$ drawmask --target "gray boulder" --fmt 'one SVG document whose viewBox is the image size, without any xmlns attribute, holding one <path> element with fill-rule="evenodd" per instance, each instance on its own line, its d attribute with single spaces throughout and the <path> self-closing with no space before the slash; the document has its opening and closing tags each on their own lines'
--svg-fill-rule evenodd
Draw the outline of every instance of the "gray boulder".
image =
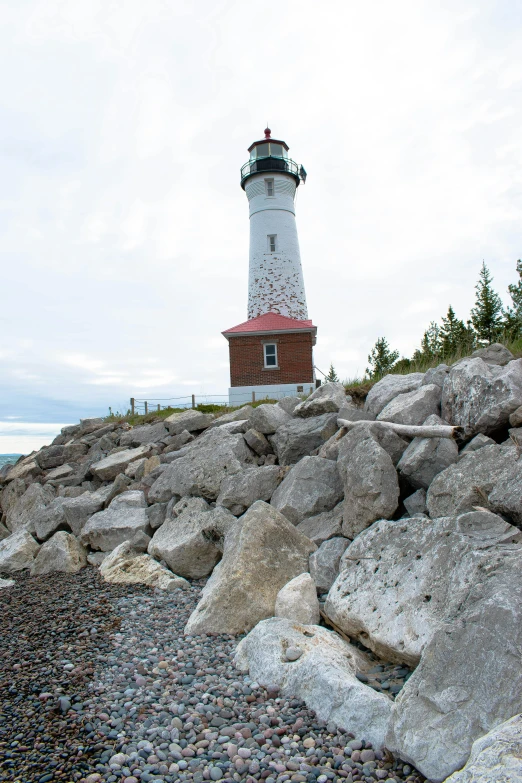
<svg viewBox="0 0 522 783">
<path fill-rule="evenodd" d="M 66 499 L 62 497 L 56 497 L 50 504 L 40 511 L 34 518 L 34 531 L 36 536 L 39 541 L 45 541 L 56 531 L 65 527 L 69 530 L 64 511 L 63 506 Z"/>
<path fill-rule="evenodd" d="M 26 482 L 22 479 L 15 479 L 8 484 L 0 493 L 0 511 L 7 516 L 10 510 L 26 491 L 27 487 Z"/>
<path fill-rule="evenodd" d="M 275 509 L 262 501 L 258 501 L 238 520 L 225 537 L 223 556 L 204 588 L 200 601 L 190 617 L 185 630 L 185 634 L 238 634 L 249 630 L 261 620 L 274 614 L 276 598 L 279 590 L 291 579 L 307 570 L 309 554 L 315 550 L 315 545 L 298 531 L 286 518 Z"/>
<path fill-rule="evenodd" d="M 343 516 L 344 503 L 341 502 L 331 510 L 306 518 L 297 525 L 297 529 L 316 544 L 318 547 L 325 541 L 331 538 L 341 536 Z"/>
<path fill-rule="evenodd" d="M 445 364 L 441 364 L 436 367 L 428 369 L 424 376 L 421 386 L 422 385 L 434 384 L 438 386 L 442 389 L 447 376 L 450 370 L 449 366 Z"/>
<path fill-rule="evenodd" d="M 283 408 L 276 404 L 262 404 L 255 408 L 252 413 L 249 420 L 250 427 L 265 435 L 275 433 L 277 429 L 291 420 L 291 416 Z"/>
<path fill-rule="evenodd" d="M 468 358 L 453 366 L 449 375 L 444 384 L 442 396 L 442 417 L 453 425 L 461 426 L 464 431 L 464 436 L 468 438 L 478 433 L 490 434 L 507 425 L 511 414 L 522 405 L 522 359 L 511 361 L 505 367 L 488 364 L 480 358 Z"/>
<path fill-rule="evenodd" d="M 336 463 L 319 457 L 304 457 L 299 463 L 292 468 L 272 496 L 271 504 L 296 526 L 305 518 L 333 509 L 343 497 L 343 486 Z"/>
<path fill-rule="evenodd" d="M 135 447 L 151 443 L 157 443 L 166 439 L 169 435 L 169 431 L 162 422 L 154 424 L 148 424 L 134 427 L 127 432 L 123 433 L 120 439 L 120 446 L 131 447 Z"/>
<path fill-rule="evenodd" d="M 177 435 L 185 430 L 192 432 L 208 428 L 215 419 L 214 414 L 208 414 L 202 413 L 196 410 L 188 410 L 181 413 L 174 413 L 163 421 L 171 435 Z"/>
<path fill-rule="evenodd" d="M 315 583 L 309 573 L 302 573 L 289 581 L 277 594 L 275 605 L 275 616 L 285 618 L 291 621 L 307 625 L 312 624 L 319 624 L 320 620 L 319 605 Z"/>
<path fill-rule="evenodd" d="M 335 537 L 323 542 L 317 551 L 311 554 L 309 562 L 310 573 L 318 593 L 322 594 L 329 591 L 338 576 L 341 558 L 350 543 L 349 540 L 343 537 Z"/>
<path fill-rule="evenodd" d="M 159 503 L 151 506 L 147 508 L 147 515 L 149 520 L 149 524 L 153 531 L 154 530 L 158 529 L 165 521 L 168 504 L 166 503 Z"/>
<path fill-rule="evenodd" d="M 153 447 L 149 444 L 140 447 L 114 452 L 100 461 L 91 465 L 90 469 L 93 475 L 103 481 L 114 480 L 118 474 L 124 473 L 128 465 L 134 461 L 149 456 Z"/>
<path fill-rule="evenodd" d="M 227 477 L 222 481 L 219 494 L 216 503 L 227 508 L 236 516 L 243 514 L 255 501 L 260 500 L 269 502 L 275 492 L 288 472 L 288 468 L 276 466 L 262 466 L 249 468 Z"/>
<path fill-rule="evenodd" d="M 37 516 L 42 513 L 45 509 L 55 499 L 55 493 L 53 488 L 49 486 L 43 486 L 37 483 L 32 483 L 24 493 L 10 508 L 6 516 L 6 526 L 13 532 L 24 529 L 31 533 L 35 533 L 35 526 L 34 521 Z"/>
<path fill-rule="evenodd" d="M 425 489 L 419 489 L 404 500 L 404 505 L 409 516 L 413 517 L 417 515 L 421 515 L 426 514 L 427 510 L 426 501 L 427 495 Z"/>
<path fill-rule="evenodd" d="M 470 756 L 465 766 L 446 779 L 446 783 L 522 783 L 522 715 L 519 714 L 492 729 L 473 743 Z"/>
<path fill-rule="evenodd" d="M 20 479 L 30 480 L 41 474 L 42 470 L 32 455 L 30 456 L 22 460 L 9 469 L 7 474 L 3 476 L 0 483 L 7 482 L 12 482 L 13 480 Z"/>
<path fill-rule="evenodd" d="M 295 396 L 285 396 L 280 399 L 277 404 L 281 408 L 288 414 L 292 415 L 295 409 L 302 401 L 301 397 Z"/>
<path fill-rule="evenodd" d="M 504 551 L 507 545 L 522 538 L 520 531 L 490 512 L 476 511 L 459 516 L 436 519 L 419 517 L 391 522 L 383 519 L 364 532 L 351 543 L 341 561 L 340 574 L 330 591 L 325 606 L 325 612 L 334 623 L 352 638 L 358 639 L 382 658 L 414 666 L 419 662 L 422 653 L 441 624 L 457 618 L 470 592 L 486 578 L 488 562 Z"/>
<path fill-rule="evenodd" d="M 10 536 L 10 532 L 1 521 L 0 524 L 0 540 L 2 540 Z"/>
<path fill-rule="evenodd" d="M 338 444 L 338 451 L 337 460 L 345 461 L 356 444 L 370 437 L 378 443 L 389 455 L 395 467 L 396 467 L 408 445 L 408 441 L 402 438 L 390 429 L 380 422 L 361 421 L 348 432 L 348 438 L 345 436 L 339 439 Z"/>
<path fill-rule="evenodd" d="M 473 358 L 479 358 L 487 364 L 492 365 L 504 366 L 514 359 L 513 355 L 504 345 L 497 343 L 492 344 L 474 351 L 471 356 Z"/>
<path fill-rule="evenodd" d="M 143 584 L 168 592 L 178 589 L 186 589 L 190 587 L 189 583 L 184 579 L 174 574 L 147 554 L 142 553 L 130 542 L 124 542 L 105 557 L 100 565 L 100 574 L 106 582 L 118 584 Z"/>
<path fill-rule="evenodd" d="M 40 546 L 28 532 L 22 528 L 8 537 L 0 541 L 0 572 L 12 572 L 30 568 L 34 559 L 40 548 Z"/>
<path fill-rule="evenodd" d="M 52 482 L 53 486 L 58 486 L 62 480 L 68 478 L 74 474 L 77 466 L 66 463 L 49 471 L 46 475 L 46 482 Z"/>
<path fill-rule="evenodd" d="M 243 672 L 249 672 L 251 678 L 262 685 L 277 687 L 284 697 L 302 699 L 309 709 L 315 710 L 318 719 L 335 725 L 357 737 L 363 737 L 377 749 L 382 747 L 392 704 L 390 699 L 365 685 L 357 679 L 356 674 L 365 672 L 372 666 L 364 654 L 331 631 L 317 625 L 303 625 L 280 618 L 273 617 L 260 622 L 238 645 L 235 656 L 236 667 Z M 296 660 L 288 660 L 287 651 L 291 649 L 302 652 Z"/>
<path fill-rule="evenodd" d="M 367 396 L 364 407 L 364 411 L 376 418 L 389 402 L 399 395 L 411 392 L 417 389 L 421 386 L 424 377 L 424 373 L 412 373 L 407 375 L 390 374 L 384 377 L 373 386 Z"/>
<path fill-rule="evenodd" d="M 520 427 L 522 424 L 522 406 L 518 407 L 509 417 L 509 424 L 513 427 Z"/>
<path fill-rule="evenodd" d="M 138 532 L 147 532 L 149 528 L 148 517 L 146 511 L 147 504 L 143 492 L 136 490 L 132 490 L 123 493 L 114 498 L 106 510 L 98 512 L 91 516 L 81 530 L 80 539 L 82 544 L 96 550 L 111 551 L 121 543 L 131 539 Z"/>
<path fill-rule="evenodd" d="M 79 434 L 83 435 L 87 435 L 105 427 L 103 418 L 97 417 L 91 417 L 91 418 L 80 419 Z"/>
<path fill-rule="evenodd" d="M 266 437 L 262 433 L 252 428 L 244 432 L 244 438 L 249 447 L 258 455 L 267 455 L 273 453 L 272 447 Z"/>
<path fill-rule="evenodd" d="M 102 510 L 106 501 L 108 500 L 111 488 L 107 487 L 94 492 L 86 492 L 76 497 L 63 499 L 62 508 L 66 521 L 70 529 L 75 536 L 79 536 L 88 519 L 97 512 Z"/>
<path fill-rule="evenodd" d="M 446 438 L 414 438 L 403 454 L 397 466 L 397 470 L 402 478 L 406 479 L 413 488 L 422 489 L 428 489 L 435 476 L 458 460 L 458 446 L 454 440 Z M 424 425 L 446 424 L 439 416 L 433 415 L 425 419 Z"/>
<path fill-rule="evenodd" d="M 87 552 L 77 539 L 69 533 L 64 531 L 58 531 L 47 542 L 42 545 L 31 566 L 31 576 L 56 572 L 75 573 L 87 565 Z"/>
<path fill-rule="evenodd" d="M 70 462 L 76 462 L 87 453 L 88 449 L 87 445 L 83 443 L 71 443 L 73 444 L 51 446 L 40 450 L 35 456 L 35 460 L 42 469 L 46 470 L 58 467 Z"/>
<path fill-rule="evenodd" d="M 421 385 L 417 390 L 399 395 L 389 402 L 377 417 L 377 421 L 387 421 L 401 424 L 420 425 L 431 415 L 440 413 L 441 395 L 441 387 L 435 384 L 429 384 L 427 385 Z"/>
<path fill-rule="evenodd" d="M 292 415 L 304 418 L 320 415 L 331 412 L 337 412 L 347 401 L 345 389 L 343 383 L 335 383 L 326 383 L 317 388 L 308 398 L 296 406 Z"/>
<path fill-rule="evenodd" d="M 329 413 L 307 419 L 296 418 L 281 426 L 273 436 L 271 436 L 270 441 L 281 465 L 288 465 L 297 463 L 302 457 L 307 456 L 313 451 L 323 445 L 338 429 L 336 413 Z"/>
<path fill-rule="evenodd" d="M 165 562 L 174 573 L 186 578 L 199 579 L 209 575 L 220 558 L 222 547 L 222 541 L 226 533 L 236 522 L 235 517 L 227 510 L 221 507 L 212 508 L 201 498 L 182 498 L 168 513 L 165 522 L 155 533 L 148 547 L 148 554 Z"/>
<path fill-rule="evenodd" d="M 466 455 L 483 447 L 489 445 L 495 445 L 496 442 L 491 438 L 483 434 L 479 433 L 468 443 L 462 449 L 459 454 L 459 459 Z"/>
<path fill-rule="evenodd" d="M 211 421 L 210 428 L 219 427 L 234 422 L 245 421 L 249 420 L 254 409 L 253 409 L 251 405 L 245 405 L 236 410 L 218 417 Z"/>
<path fill-rule="evenodd" d="M 169 436 L 167 441 L 167 445 L 163 452 L 162 457 L 165 455 L 179 450 L 188 443 L 192 442 L 195 438 L 195 436 L 187 431 L 188 430 L 184 430 L 177 435 L 173 436 Z"/>
</svg>

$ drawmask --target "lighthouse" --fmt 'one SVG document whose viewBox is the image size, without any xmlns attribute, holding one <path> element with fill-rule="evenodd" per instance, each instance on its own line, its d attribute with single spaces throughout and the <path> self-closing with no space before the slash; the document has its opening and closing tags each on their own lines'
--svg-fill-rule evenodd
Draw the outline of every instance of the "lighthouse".
<svg viewBox="0 0 522 783">
<path fill-rule="evenodd" d="M 248 199 L 250 230 L 248 298 L 247 321 L 222 332 L 229 344 L 230 374 L 229 403 L 234 405 L 265 398 L 276 399 L 285 396 L 309 393 L 315 386 L 313 354 L 317 330 L 308 316 L 295 213 L 295 198 L 298 186 L 306 181 L 306 170 L 290 158 L 288 145 L 282 140 L 272 139 L 270 129 L 266 127 L 263 139 L 256 141 L 248 148 L 249 160 L 242 166 L 240 183 Z"/>
</svg>

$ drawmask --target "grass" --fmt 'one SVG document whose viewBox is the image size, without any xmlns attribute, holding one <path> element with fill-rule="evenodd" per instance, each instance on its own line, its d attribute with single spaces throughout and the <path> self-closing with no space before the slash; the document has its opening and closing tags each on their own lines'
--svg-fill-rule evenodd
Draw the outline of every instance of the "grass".
<svg viewBox="0 0 522 783">
<path fill-rule="evenodd" d="M 156 423 L 161 421 L 176 413 L 182 413 L 193 408 L 183 408 L 169 407 L 159 410 L 150 411 L 146 414 L 132 414 L 130 410 L 123 414 L 118 412 L 112 413 L 103 418 L 106 423 L 121 422 L 125 422 L 133 426 Z M 219 417 L 238 410 L 248 404 L 255 408 L 262 404 L 275 404 L 278 400 L 266 398 L 252 403 L 247 403 L 237 406 L 232 406 L 213 404 L 201 404 L 196 406 L 194 410 L 204 413 L 212 413 Z"/>
</svg>

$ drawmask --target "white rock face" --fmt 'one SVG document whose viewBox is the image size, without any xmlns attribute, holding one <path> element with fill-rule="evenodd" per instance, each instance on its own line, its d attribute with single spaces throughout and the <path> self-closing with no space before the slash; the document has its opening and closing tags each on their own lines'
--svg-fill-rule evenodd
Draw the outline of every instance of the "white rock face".
<svg viewBox="0 0 522 783">
<path fill-rule="evenodd" d="M 253 409 L 249 422 L 252 428 L 265 435 L 275 433 L 279 427 L 291 421 L 291 415 L 286 412 L 283 408 L 276 404 L 262 404 Z"/>
<path fill-rule="evenodd" d="M 32 565 L 34 558 L 41 547 L 26 530 L 21 529 L 8 537 L 0 541 L 0 572 L 12 572 L 28 568 Z"/>
<path fill-rule="evenodd" d="M 325 541 L 336 536 L 341 536 L 344 503 L 342 501 L 330 511 L 306 518 L 297 525 L 297 529 L 319 546 Z"/>
<path fill-rule="evenodd" d="M 204 588 L 200 602 L 190 617 L 185 630 L 185 634 L 236 634 L 250 630 L 257 622 L 274 614 L 276 598 L 279 590 L 291 579 L 307 570 L 309 554 L 315 550 L 315 545 L 303 535 L 278 511 L 262 501 L 257 501 L 235 524 L 225 536 L 223 558 L 216 567 Z"/>
<path fill-rule="evenodd" d="M 306 419 L 296 418 L 281 426 L 274 435 L 270 437 L 270 441 L 281 465 L 288 465 L 297 463 L 301 458 L 309 455 L 311 451 L 322 446 L 338 429 L 336 412 Z"/>
<path fill-rule="evenodd" d="M 490 512 L 475 511 L 460 516 L 430 520 L 425 516 L 391 522 L 383 519 L 360 534 L 350 545 L 341 559 L 340 574 L 329 592 L 324 611 L 337 626 L 385 659 L 415 666 L 429 641 L 444 622 L 458 617 L 461 605 L 472 589 L 484 579 L 484 567 L 491 558 L 509 544 L 522 538 L 520 531 Z"/>
<path fill-rule="evenodd" d="M 87 565 L 87 551 L 73 535 L 64 531 L 57 531 L 47 542 L 42 545 L 31 566 L 31 575 L 40 575 L 54 572 L 75 573 Z"/>
<path fill-rule="evenodd" d="M 14 580 L 10 579 L 4 579 L 0 578 L 0 589 L 12 587 L 16 584 Z"/>
<path fill-rule="evenodd" d="M 398 473 L 415 489 L 428 489 L 435 476 L 458 460 L 458 446 L 454 440 L 446 438 L 414 438 L 403 454 L 397 466 Z M 435 415 L 431 415 L 422 423 L 426 425 L 444 425 L 443 419 Z"/>
<path fill-rule="evenodd" d="M 26 530 L 30 533 L 34 533 L 35 529 L 34 520 L 36 516 L 43 512 L 48 505 L 54 500 L 55 494 L 53 488 L 48 486 L 43 486 L 37 483 L 32 483 L 24 493 L 12 506 L 8 512 L 6 522 L 8 528 L 13 532 L 20 530 Z"/>
<path fill-rule="evenodd" d="M 91 472 L 96 476 L 103 481 L 113 481 L 119 473 L 124 473 L 128 465 L 134 461 L 149 456 L 152 446 L 149 444 L 132 449 L 128 449 L 111 454 L 100 461 L 91 465 Z"/>
<path fill-rule="evenodd" d="M 420 425 L 430 416 L 439 414 L 441 401 L 441 387 L 436 384 L 420 385 L 417 390 L 398 395 L 387 404 L 377 417 L 377 421 L 387 421 L 401 424 Z"/>
<path fill-rule="evenodd" d="M 304 625 L 316 624 L 320 622 L 319 604 L 315 584 L 309 573 L 302 573 L 291 580 L 278 592 L 275 605 L 275 615 Z"/>
<path fill-rule="evenodd" d="M 302 699 L 310 709 L 314 710 L 320 720 L 331 722 L 345 730 L 372 743 L 375 748 L 382 747 L 391 709 L 391 700 L 360 682 L 354 674 L 370 669 L 369 661 L 358 649 L 350 645 L 331 631 L 316 625 L 305 626 L 280 618 L 270 618 L 259 623 L 239 644 L 236 651 L 235 662 L 240 671 L 249 673 L 252 679 L 265 686 L 272 685 L 278 687 L 284 696 Z M 286 652 L 290 647 L 302 650 L 302 654 L 296 661 L 287 661 Z"/>
<path fill-rule="evenodd" d="M 105 551 L 111 551 L 117 546 L 125 541 L 132 539 L 137 532 L 147 532 L 149 525 L 146 510 L 147 505 L 143 492 L 133 490 L 122 493 L 113 499 L 107 509 L 94 514 L 83 527 L 80 534 L 80 541 L 85 546 L 89 546 L 93 549 Z"/>
<path fill-rule="evenodd" d="M 454 366 L 444 384 L 442 396 L 442 417 L 452 424 L 462 426 L 466 438 L 478 433 L 489 434 L 508 424 L 509 417 L 522 403 L 522 359 L 511 361 L 505 366 L 491 365 L 479 358 L 463 360 Z"/>
<path fill-rule="evenodd" d="M 337 412 L 347 401 L 346 392 L 343 383 L 326 383 L 317 388 L 308 398 L 296 406 L 293 412 L 294 416 L 305 418 L 312 416 L 316 416 L 331 412 Z"/>
<path fill-rule="evenodd" d="M 246 469 L 240 472 L 227 477 L 221 482 L 220 492 L 216 501 L 217 505 L 224 506 L 237 516 L 244 513 L 256 500 L 269 501 L 288 471 L 288 468 L 277 466 L 260 466 Z"/>
<path fill-rule="evenodd" d="M 307 456 L 293 467 L 273 494 L 271 504 L 295 525 L 299 524 L 303 519 L 333 509 L 343 497 L 343 486 L 336 463 L 326 459 Z"/>
<path fill-rule="evenodd" d="M 522 783 L 522 715 L 519 714 L 496 727 L 473 743 L 470 756 L 466 764 L 463 768 L 446 779 L 446 783 Z"/>
<path fill-rule="evenodd" d="M 374 385 L 368 394 L 363 409 L 374 417 L 377 417 L 389 402 L 399 395 L 411 392 L 419 388 L 423 381 L 424 373 L 413 373 L 406 375 L 391 374 L 384 377 Z"/>
<path fill-rule="evenodd" d="M 104 580 L 111 583 L 126 584 L 143 584 L 163 590 L 170 591 L 177 589 L 185 589 L 189 587 L 189 583 L 184 579 L 171 572 L 147 554 L 140 553 L 133 547 L 132 542 L 124 542 L 104 558 L 100 566 L 100 573 Z"/>
<path fill-rule="evenodd" d="M 310 574 L 316 586 L 317 592 L 322 593 L 328 592 L 338 576 L 339 572 L 341 558 L 350 543 L 349 540 L 343 537 L 334 537 L 322 543 L 317 551 L 311 554 L 309 562 Z"/>
</svg>

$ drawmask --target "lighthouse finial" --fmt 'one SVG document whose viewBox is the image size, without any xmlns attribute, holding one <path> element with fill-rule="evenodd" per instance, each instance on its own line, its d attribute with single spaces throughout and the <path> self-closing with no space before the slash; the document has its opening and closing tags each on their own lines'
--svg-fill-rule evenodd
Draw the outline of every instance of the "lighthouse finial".
<svg viewBox="0 0 522 783">
<path fill-rule="evenodd" d="M 270 139 L 271 137 L 271 130 L 268 126 L 268 122 L 267 125 L 267 126 L 264 131 L 265 139 Z"/>
</svg>

